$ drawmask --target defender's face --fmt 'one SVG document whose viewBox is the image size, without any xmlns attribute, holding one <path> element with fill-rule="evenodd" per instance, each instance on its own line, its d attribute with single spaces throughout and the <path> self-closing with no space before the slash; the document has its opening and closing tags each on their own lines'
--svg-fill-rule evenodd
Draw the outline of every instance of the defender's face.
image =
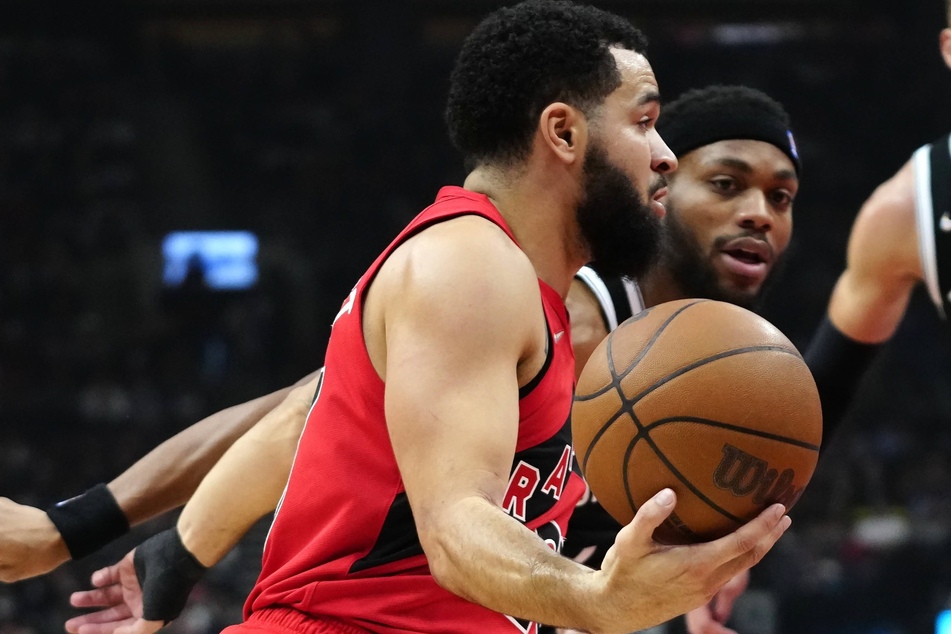
<svg viewBox="0 0 951 634">
<path fill-rule="evenodd" d="M 698 251 L 693 266 L 709 268 L 707 279 L 716 284 L 723 299 L 749 305 L 759 293 L 778 259 L 788 247 L 792 230 L 792 204 L 799 185 L 793 162 L 773 144 L 752 140 L 724 140 L 696 149 L 681 157 L 679 169 L 668 185 L 668 224 L 673 238 L 684 237 Z M 684 249 L 685 245 L 673 240 L 670 247 Z"/>
</svg>

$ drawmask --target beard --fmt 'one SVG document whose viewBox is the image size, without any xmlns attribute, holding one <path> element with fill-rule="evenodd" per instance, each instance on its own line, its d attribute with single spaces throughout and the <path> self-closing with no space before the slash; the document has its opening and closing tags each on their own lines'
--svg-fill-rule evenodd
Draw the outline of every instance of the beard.
<svg viewBox="0 0 951 634">
<path fill-rule="evenodd" d="M 660 252 L 660 244 L 663 234 L 661 221 L 640 194 L 635 183 L 610 161 L 601 145 L 594 142 L 586 153 L 584 163 L 584 196 L 576 212 L 578 225 L 594 264 L 600 275 L 636 277 L 645 273 L 656 261 Z"/>
<path fill-rule="evenodd" d="M 693 233 L 679 220 L 677 212 L 667 197 L 666 238 L 660 264 L 668 270 L 685 297 L 704 298 L 728 302 L 756 312 L 761 306 L 765 292 L 785 261 L 783 254 L 776 258 L 762 285 L 754 292 L 730 288 L 722 282 L 709 256 L 705 255 L 703 248 Z M 722 246 L 739 237 L 756 237 L 752 232 L 742 232 L 736 235 L 720 236 L 714 240 L 712 253 L 719 253 Z"/>
</svg>

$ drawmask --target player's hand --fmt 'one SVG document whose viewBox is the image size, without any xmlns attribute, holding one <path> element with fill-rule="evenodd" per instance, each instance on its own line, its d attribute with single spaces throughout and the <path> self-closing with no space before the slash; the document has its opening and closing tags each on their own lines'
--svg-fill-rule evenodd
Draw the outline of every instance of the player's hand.
<svg viewBox="0 0 951 634">
<path fill-rule="evenodd" d="M 674 511 L 676 496 L 666 488 L 640 507 L 633 520 L 618 533 L 614 544 L 606 554 L 601 571 L 594 573 L 599 619 L 603 623 L 598 632 L 628 632 L 655 626 L 709 602 L 726 583 L 758 562 L 768 552 L 791 523 L 782 505 L 774 504 L 762 512 L 759 516 L 730 534 L 711 542 L 684 546 L 667 546 L 655 542 L 652 537 L 654 530 Z"/>
<path fill-rule="evenodd" d="M 71 595 L 70 602 L 76 608 L 99 608 L 101 609 L 68 620 L 65 625 L 66 631 L 72 634 L 150 634 L 164 627 L 164 621 L 148 621 L 143 619 L 143 595 L 133 562 L 135 549 L 116 564 L 96 571 L 92 576 L 93 590 L 76 592 Z"/>
<path fill-rule="evenodd" d="M 749 570 L 744 570 L 729 581 L 717 592 L 712 601 L 687 613 L 686 618 L 687 629 L 690 634 L 737 634 L 734 630 L 728 628 L 723 625 L 729 618 L 734 604 L 737 599 L 746 589 L 749 583 Z"/>
<path fill-rule="evenodd" d="M 44 510 L 33 507 L 19 504 L 7 498 L 0 498 L 0 581 L 12 582 L 48 573 L 70 559 L 69 552 L 58 531 Z"/>
</svg>

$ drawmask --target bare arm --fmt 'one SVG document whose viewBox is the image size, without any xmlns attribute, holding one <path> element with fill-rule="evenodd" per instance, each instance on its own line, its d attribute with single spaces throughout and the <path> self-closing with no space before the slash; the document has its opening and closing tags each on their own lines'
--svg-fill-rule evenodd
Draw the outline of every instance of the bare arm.
<svg viewBox="0 0 951 634">
<path fill-rule="evenodd" d="M 690 547 L 665 547 L 652 542 L 651 534 L 673 509 L 676 501 L 669 489 L 642 506 L 632 523 L 622 529 L 599 572 L 557 555 L 536 535 L 502 511 L 500 504 L 510 473 L 518 429 L 518 387 L 523 379 L 522 370 L 546 339 L 537 321 L 540 312 L 537 282 L 527 263 L 489 241 L 481 242 L 474 227 L 467 231 L 468 243 L 439 244 L 437 230 L 426 231 L 434 240 L 409 254 L 401 267 L 395 253 L 375 282 L 363 314 L 372 328 L 374 291 L 379 294 L 385 342 L 386 415 L 391 439 L 430 568 L 437 582 L 456 594 L 504 614 L 595 632 L 625 632 L 652 626 L 704 603 L 731 577 L 757 562 L 789 525 L 778 504 L 736 533 L 716 542 Z"/>
<path fill-rule="evenodd" d="M 307 383 L 292 390 L 280 405 L 271 411 L 232 445 L 204 478 L 184 508 L 177 524 L 184 545 L 206 568 L 216 564 L 259 519 L 276 508 L 285 487 L 300 436 L 320 378 L 320 373 Z"/>
<path fill-rule="evenodd" d="M 833 291 L 829 306 L 829 317 L 837 329 L 850 338 L 861 343 L 881 343 L 893 335 L 905 313 L 913 288 L 922 278 L 922 268 L 918 249 L 912 164 L 907 162 L 897 174 L 878 188 L 863 206 L 853 226 L 849 240 L 846 269 L 840 277 Z"/>
<path fill-rule="evenodd" d="M 230 445 L 284 399 L 293 387 L 289 387 L 211 415 L 161 444 L 110 483 L 108 487 L 131 526 L 183 504 L 195 490 L 201 480 Z M 70 559 L 70 554 L 58 530 L 43 510 L 20 504 L 0 497 L 0 581 L 11 582 L 47 573 Z M 305 384 L 314 378 L 316 372 L 298 382 L 296 386 Z"/>
<path fill-rule="evenodd" d="M 256 521 L 275 508 L 283 492 L 305 421 L 321 376 L 319 372 L 310 382 L 293 389 L 282 402 L 234 443 L 208 473 L 184 508 L 176 527 L 151 538 L 116 564 L 95 572 L 92 578 L 94 589 L 73 594 L 70 601 L 75 607 L 101 609 L 69 620 L 65 625 L 68 632 L 104 632 L 131 625 L 140 633 L 159 630 L 165 621 L 175 618 L 204 569 L 217 563 L 238 541 Z M 145 620 L 142 592 L 156 592 L 156 584 L 162 587 L 161 618 Z M 177 541 L 183 556 L 174 561 L 157 561 L 154 545 L 157 539 L 165 546 L 158 550 L 167 554 L 167 544 Z M 183 557 L 195 559 L 199 565 L 188 566 L 189 574 L 180 576 Z M 137 563 L 146 573 L 140 578 L 136 569 L 137 552 L 150 552 Z"/>
<path fill-rule="evenodd" d="M 303 378 L 294 385 L 216 413 L 191 426 L 161 444 L 112 481 L 108 485 L 131 525 L 135 525 L 184 504 L 195 491 L 199 484 L 230 446 L 283 401 L 294 388 L 311 383 L 317 375 L 317 371 Z"/>
</svg>

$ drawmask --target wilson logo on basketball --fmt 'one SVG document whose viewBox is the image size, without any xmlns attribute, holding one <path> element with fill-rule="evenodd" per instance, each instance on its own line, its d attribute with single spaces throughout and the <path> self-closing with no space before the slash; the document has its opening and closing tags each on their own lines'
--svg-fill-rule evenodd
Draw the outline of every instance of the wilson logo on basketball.
<svg viewBox="0 0 951 634">
<path fill-rule="evenodd" d="M 767 462 L 729 444 L 724 444 L 722 451 L 723 455 L 721 461 L 713 475 L 714 484 L 721 489 L 730 491 L 736 497 L 753 496 L 752 502 L 758 505 L 777 502 L 782 503 L 788 508 L 796 502 L 803 491 L 803 487 L 797 488 L 792 485 L 796 475 L 793 469 L 785 469 L 781 472 L 769 466 Z"/>
</svg>

